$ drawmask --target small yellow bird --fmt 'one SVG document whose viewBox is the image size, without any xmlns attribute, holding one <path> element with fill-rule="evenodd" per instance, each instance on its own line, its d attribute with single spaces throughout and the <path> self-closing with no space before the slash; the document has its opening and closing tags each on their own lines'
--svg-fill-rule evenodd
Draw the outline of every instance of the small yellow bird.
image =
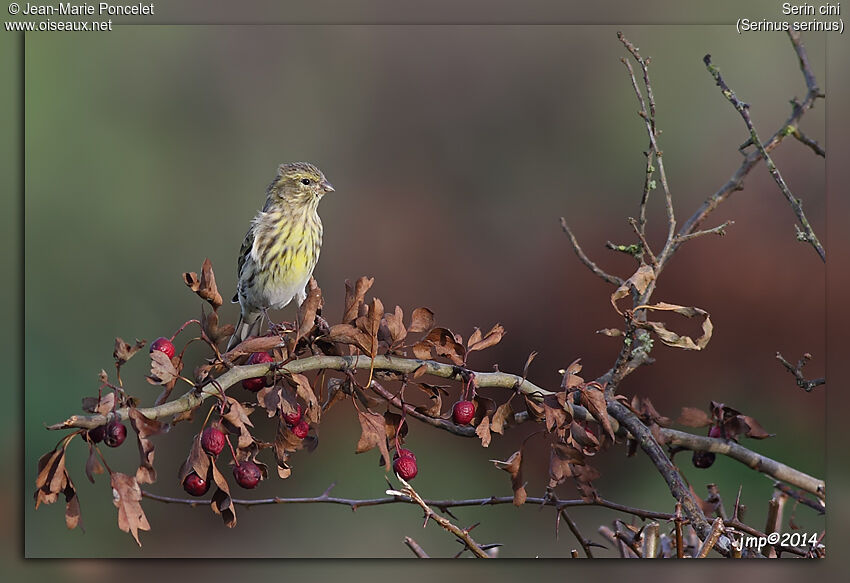
<svg viewBox="0 0 850 583">
<path fill-rule="evenodd" d="M 321 248 L 323 228 L 317 209 L 322 196 L 335 190 L 319 169 L 310 163 L 299 162 L 280 165 L 276 176 L 267 189 L 267 197 L 264 207 L 255 217 L 241 247 L 238 263 L 238 275 L 237 292 L 231 301 L 240 304 L 241 312 L 239 321 L 227 347 L 228 351 L 251 335 L 256 334 L 268 309 L 282 309 L 295 298 L 299 306 L 306 298 L 306 286 L 316 266 Z"/>
</svg>

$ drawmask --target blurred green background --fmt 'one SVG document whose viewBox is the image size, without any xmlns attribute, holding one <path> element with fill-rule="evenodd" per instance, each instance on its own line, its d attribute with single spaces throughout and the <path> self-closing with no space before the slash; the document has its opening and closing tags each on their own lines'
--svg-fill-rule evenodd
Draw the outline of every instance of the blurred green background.
<svg viewBox="0 0 850 583">
<path fill-rule="evenodd" d="M 97 393 L 97 371 L 110 368 L 113 337 L 156 339 L 199 314 L 200 303 L 179 278 L 211 258 L 223 296 L 232 295 L 237 250 L 279 162 L 308 159 L 321 167 L 337 189 L 321 205 L 326 237 L 316 276 L 324 291 L 328 319 L 341 317 L 344 278 L 375 276 L 372 292 L 389 307 L 429 306 L 442 324 L 465 336 L 500 321 L 509 332 L 501 344 L 470 359 L 473 367 L 519 372 L 530 350 L 540 351 L 528 376 L 543 387 L 556 387 L 559 369 L 581 356 L 586 379 L 605 372 L 617 355 L 617 341 L 593 333 L 620 323 L 609 302 L 610 290 L 576 260 L 557 221 L 565 215 L 588 253 L 607 269 L 628 277 L 633 262 L 603 249 L 604 241 L 632 242 L 626 216 L 636 216 L 647 142 L 613 27 L 533 26 L 126 26 L 119 33 L 85 36 L 31 35 L 26 38 L 25 360 L 24 551 L 30 557 L 408 557 L 401 538 L 411 535 L 433 556 L 451 556 L 459 546 L 435 526 L 422 530 L 419 510 L 401 505 L 360 509 L 318 505 L 238 508 L 239 526 L 229 531 L 207 509 L 143 502 L 153 531 L 141 534 L 142 549 L 117 528 L 107 478 L 90 485 L 83 474 L 84 448 L 74 441 L 67 462 L 80 494 L 85 532 L 65 531 L 60 504 L 33 511 L 31 497 L 37 459 L 61 437 L 42 428 L 79 410 L 80 397 Z M 813 250 L 794 241 L 794 216 L 763 167 L 756 168 L 746 185 L 710 219 L 711 226 L 732 218 L 736 223 L 724 238 L 704 238 L 687 244 L 664 273 L 655 299 L 702 307 L 711 313 L 716 333 L 706 352 L 688 353 L 656 345 L 657 364 L 635 373 L 622 387 L 624 394 L 649 396 L 661 412 L 675 418 L 682 406 L 705 407 L 714 398 L 755 417 L 777 437 L 745 445 L 819 477 L 824 473 L 824 391 L 804 394 L 774 360 L 776 350 L 793 360 L 808 350 L 815 356 L 806 374 L 823 374 L 824 350 L 824 270 Z M 784 34 L 737 35 L 730 26 L 630 26 L 622 30 L 651 61 L 661 145 L 680 223 L 738 167 L 745 129 L 700 62 L 708 51 L 732 88 L 749 104 L 757 128 L 765 138 L 787 118 L 790 98 L 806 94 L 793 51 Z M 379 497 L 387 487 L 372 453 L 354 456 L 358 426 L 349 406 L 337 406 L 322 422 L 318 450 L 295 455 L 293 477 L 265 481 L 250 497 L 318 495 L 332 482 L 336 496 Z M 414 423 L 408 441 L 419 459 L 418 491 L 429 498 L 509 495 L 509 480 L 487 460 L 507 457 L 533 428 L 516 428 L 484 450 L 479 445 Z M 480 521 L 475 540 L 504 543 L 503 557 L 565 557 L 577 545 L 567 529 L 556 540 L 551 509 L 502 507 L 454 510 L 463 526 Z M 621 447 L 598 456 L 600 494 L 625 504 L 669 511 L 673 502 L 662 480 L 642 454 L 628 460 Z M 695 470 L 685 453 L 676 459 L 699 495 L 716 482 L 730 509 L 740 483 L 751 524 L 762 528 L 772 482 L 724 457 L 708 470 Z M 774 158 L 820 234 L 825 221 L 824 161 L 790 139 Z M 183 496 L 175 477 L 199 419 L 157 439 L 158 494 Z M 158 393 L 144 381 L 145 357 L 126 366 L 129 390 L 149 404 Z M 546 455 L 530 455 L 524 469 L 530 495 L 541 495 L 546 483 Z M 582 507 L 570 513 L 588 537 L 618 514 Z M 130 443 L 106 454 L 113 469 L 131 473 L 137 464 L 137 449 Z M 824 78 L 824 38 L 806 36 L 810 58 L 819 80 Z M 821 104 L 806 116 L 802 130 L 823 142 L 824 110 Z M 666 228 L 658 199 L 651 209 L 652 242 L 660 242 Z M 804 530 L 822 529 L 824 521 L 803 507 L 794 518 Z M 558 491 L 563 498 L 578 496 L 568 483 Z M 236 307 L 227 305 L 223 315 L 235 320 Z M 206 355 L 189 349 L 196 363 Z"/>
</svg>

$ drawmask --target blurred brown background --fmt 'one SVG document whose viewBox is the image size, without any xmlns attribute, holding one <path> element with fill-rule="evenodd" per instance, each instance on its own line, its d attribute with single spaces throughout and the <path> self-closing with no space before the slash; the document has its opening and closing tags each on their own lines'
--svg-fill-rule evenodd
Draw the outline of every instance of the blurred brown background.
<svg viewBox="0 0 850 583">
<path fill-rule="evenodd" d="M 544 387 L 558 386 L 557 370 L 580 356 L 588 379 L 605 371 L 615 359 L 618 343 L 593 331 L 620 324 L 607 299 L 612 290 L 588 272 L 573 255 L 557 222 L 565 215 L 588 253 L 608 270 L 628 277 L 634 262 L 603 249 L 604 242 L 632 243 L 626 217 L 636 215 L 647 141 L 613 27 L 531 26 L 304 26 L 126 27 L 118 34 L 26 38 L 26 350 L 25 553 L 32 557 L 161 557 L 166 556 L 405 557 L 401 537 L 411 535 L 435 556 L 453 555 L 457 544 L 437 528 L 420 529 L 420 511 L 399 505 L 350 511 L 342 506 L 289 506 L 240 509 L 237 529 L 227 531 L 208 510 L 144 502 L 153 530 L 142 534 L 142 550 L 116 528 L 107 480 L 90 485 L 83 476 L 84 449 L 75 443 L 68 463 L 81 497 L 86 535 L 64 530 L 60 505 L 33 511 L 29 497 L 37 458 L 60 438 L 42 427 L 78 410 L 80 397 L 97 392 L 96 372 L 111 365 L 112 339 L 169 335 L 184 321 L 199 314 L 199 301 L 182 285 L 179 274 L 211 258 L 224 296 L 233 292 L 236 252 L 278 162 L 308 159 L 322 168 L 337 190 L 321 204 L 326 236 L 316 276 L 325 293 L 327 317 L 340 318 L 344 278 L 375 276 L 373 291 L 389 307 L 430 306 L 440 323 L 467 337 L 473 327 L 501 322 L 509 333 L 498 347 L 473 356 L 471 366 L 519 372 L 530 350 L 540 351 L 529 377 Z M 824 373 L 824 268 L 811 248 L 794 241 L 794 216 L 763 167 L 756 168 L 745 185 L 709 222 L 736 221 L 725 238 L 704 238 L 687 244 L 663 275 L 656 299 L 705 308 L 712 314 L 716 336 L 702 354 L 655 346 L 656 364 L 631 376 L 622 392 L 649 396 L 661 412 L 675 418 L 682 406 L 705 407 L 714 398 L 756 417 L 776 438 L 745 445 L 820 477 L 824 471 L 824 391 L 805 395 L 773 358 L 777 350 L 794 361 L 806 350 L 815 356 L 807 375 Z M 729 26 L 629 27 L 623 29 L 651 63 L 662 149 L 680 223 L 737 168 L 746 128 L 705 71 L 700 58 L 709 51 L 731 87 L 749 104 L 757 128 L 765 138 L 787 118 L 789 98 L 806 93 L 792 48 L 783 34 L 737 35 Z M 252 496 L 317 496 L 333 481 L 338 496 L 377 497 L 387 488 L 373 454 L 353 455 L 359 429 L 348 407 L 338 407 L 322 422 L 319 450 L 296 455 L 292 479 L 266 481 Z M 486 460 L 507 457 L 531 428 L 518 428 L 483 451 L 478 444 L 414 424 L 408 441 L 421 461 L 417 489 L 430 498 L 508 495 L 510 482 Z M 565 557 L 576 544 L 566 529 L 556 541 L 552 511 L 506 507 L 455 511 L 463 525 L 481 520 L 475 539 L 503 543 L 502 557 Z M 673 505 L 663 482 L 642 454 L 628 460 L 620 449 L 599 456 L 601 495 L 625 504 L 663 510 Z M 697 471 L 683 454 L 676 459 L 701 496 L 707 483 L 717 483 L 730 508 L 740 483 L 751 523 L 761 527 L 772 482 L 731 460 L 721 459 L 709 470 Z M 774 158 L 819 234 L 824 231 L 824 163 L 790 139 Z M 194 428 L 182 425 L 158 441 L 156 493 L 182 495 L 174 477 Z M 541 495 L 546 482 L 546 456 L 530 457 L 525 472 L 530 495 Z M 587 536 L 618 515 L 596 508 L 571 512 Z M 149 403 L 158 393 L 143 381 L 145 358 L 127 365 L 133 392 Z M 132 443 L 107 454 L 113 468 L 131 472 L 138 456 Z M 824 38 L 805 36 L 815 74 L 824 79 Z M 825 138 L 822 101 L 801 126 L 815 140 Z M 794 519 L 806 530 L 821 529 L 824 521 L 802 508 Z M 654 204 L 651 242 L 659 242 L 665 230 L 662 207 Z M 577 497 L 566 484 L 561 497 Z"/>
</svg>

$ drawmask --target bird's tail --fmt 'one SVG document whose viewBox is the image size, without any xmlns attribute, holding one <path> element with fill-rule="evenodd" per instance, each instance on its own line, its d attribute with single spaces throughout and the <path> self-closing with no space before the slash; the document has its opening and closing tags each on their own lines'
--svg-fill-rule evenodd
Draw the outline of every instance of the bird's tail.
<svg viewBox="0 0 850 583">
<path fill-rule="evenodd" d="M 262 320 L 261 318 L 262 312 L 250 312 L 246 314 L 241 314 L 234 333 L 229 340 L 226 351 L 230 351 L 237 345 L 253 334 L 258 333 Z"/>
</svg>

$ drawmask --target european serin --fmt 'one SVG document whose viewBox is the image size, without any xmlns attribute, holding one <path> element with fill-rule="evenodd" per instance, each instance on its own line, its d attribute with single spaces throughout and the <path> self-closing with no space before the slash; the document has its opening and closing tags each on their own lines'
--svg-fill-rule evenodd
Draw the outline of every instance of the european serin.
<svg viewBox="0 0 850 583">
<path fill-rule="evenodd" d="M 334 190 L 320 170 L 308 162 L 280 164 L 275 178 L 267 189 L 267 197 L 264 207 L 255 217 L 242 245 L 238 262 L 238 276 L 237 291 L 232 301 L 241 305 L 241 315 L 234 334 L 228 344 L 227 351 L 259 330 L 263 315 L 269 309 L 282 309 L 295 297 L 299 306 L 306 298 L 306 286 L 317 263 L 321 247 L 323 230 L 317 207 L 323 195 Z"/>
</svg>

